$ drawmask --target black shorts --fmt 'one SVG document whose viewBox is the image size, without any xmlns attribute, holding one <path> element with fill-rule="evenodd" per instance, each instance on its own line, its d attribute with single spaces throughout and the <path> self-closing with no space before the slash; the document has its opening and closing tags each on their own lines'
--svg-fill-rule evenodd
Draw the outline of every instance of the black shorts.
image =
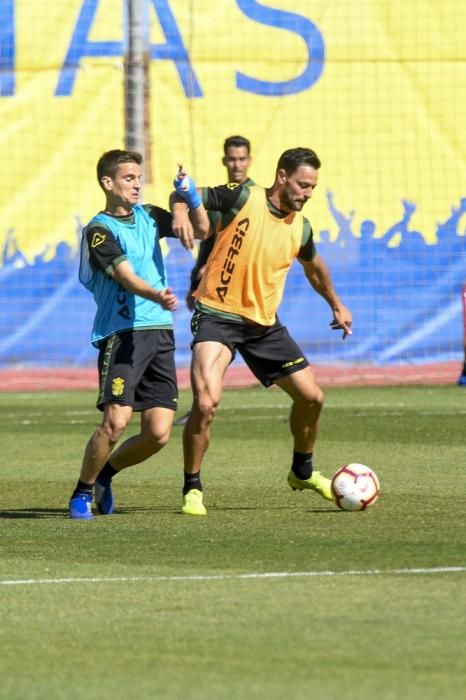
<svg viewBox="0 0 466 700">
<path fill-rule="evenodd" d="M 114 403 L 131 406 L 136 412 L 155 407 L 163 407 L 176 410 L 178 397 L 176 371 L 174 359 L 175 344 L 173 331 L 168 329 L 153 329 L 149 330 L 130 330 L 108 337 L 100 349 L 98 359 L 99 381 L 99 394 L 96 407 L 103 411 L 105 403 Z"/>
<path fill-rule="evenodd" d="M 227 346 L 231 350 L 233 362 L 237 349 L 256 378 L 266 387 L 272 385 L 276 380 L 305 368 L 310 365 L 301 350 L 278 319 L 272 326 L 264 326 L 253 323 L 236 323 L 211 314 L 196 311 L 192 317 L 191 326 L 194 338 L 192 345 L 206 341 L 215 341 Z"/>
</svg>

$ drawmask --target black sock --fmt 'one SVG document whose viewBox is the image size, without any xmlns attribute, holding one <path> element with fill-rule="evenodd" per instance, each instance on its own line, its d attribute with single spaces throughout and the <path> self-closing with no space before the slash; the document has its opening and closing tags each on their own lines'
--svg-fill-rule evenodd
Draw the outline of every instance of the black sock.
<svg viewBox="0 0 466 700">
<path fill-rule="evenodd" d="M 73 493 L 73 495 L 80 493 L 93 494 L 93 484 L 88 484 L 79 480 L 78 481 L 76 487 Z"/>
<path fill-rule="evenodd" d="M 296 477 L 302 480 L 310 479 L 313 470 L 312 465 L 312 459 L 313 453 L 301 453 L 294 450 L 293 453 L 293 460 L 291 468 Z"/>
<path fill-rule="evenodd" d="M 118 471 L 114 469 L 108 460 L 97 477 L 99 482 L 100 483 L 105 485 L 109 484 L 112 479 L 118 472 Z"/>
<path fill-rule="evenodd" d="M 203 490 L 200 478 L 200 472 L 193 474 L 189 474 L 184 471 L 184 480 L 183 495 L 186 495 L 187 492 L 193 489 L 196 489 L 202 492 Z"/>
<path fill-rule="evenodd" d="M 463 370 L 462 372 L 463 376 L 466 376 L 466 361 L 465 361 L 463 366 Z"/>
</svg>

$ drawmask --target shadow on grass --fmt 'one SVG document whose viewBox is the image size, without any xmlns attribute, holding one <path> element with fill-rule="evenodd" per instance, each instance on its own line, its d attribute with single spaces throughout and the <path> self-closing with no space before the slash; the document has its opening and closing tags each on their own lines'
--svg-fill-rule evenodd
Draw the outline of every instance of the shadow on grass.
<svg viewBox="0 0 466 700">
<path fill-rule="evenodd" d="M 207 507 L 209 512 L 246 512 L 250 511 L 261 512 L 278 512 L 280 511 L 297 512 L 298 509 L 294 506 L 251 506 L 242 506 L 240 505 L 236 507 L 229 506 L 225 507 L 215 505 L 211 505 Z M 308 508 L 304 509 L 306 513 L 330 513 L 341 512 L 339 509 L 317 508 Z"/>
<path fill-rule="evenodd" d="M 61 508 L 23 508 L 19 509 L 0 510 L 0 519 L 31 519 L 68 516 L 68 510 Z"/>
<path fill-rule="evenodd" d="M 69 518 L 69 512 L 67 508 L 14 508 L 0 511 L 0 519 L 43 519 L 60 517 L 61 518 Z M 166 514 L 183 515 L 178 508 L 174 508 L 169 506 L 154 506 L 150 507 L 136 506 L 119 506 L 111 516 L 102 516 L 97 513 L 94 513 L 95 518 L 119 517 L 117 515 L 144 514 L 164 513 Z M 291 506 L 265 507 L 248 506 L 240 505 L 236 507 L 229 506 L 225 507 L 212 504 L 209 508 L 209 512 L 216 514 L 234 512 L 241 513 L 241 512 L 288 511 L 293 512 L 297 509 Z M 333 514 L 343 512 L 337 508 L 305 508 L 305 513 Z"/>
<path fill-rule="evenodd" d="M 64 517 L 69 519 L 69 512 L 68 508 L 21 508 L 17 509 L 0 510 L 0 519 L 44 519 L 52 517 Z M 138 507 L 120 507 L 110 516 L 102 516 L 97 513 L 94 513 L 95 518 L 106 518 L 121 515 L 143 513 L 171 513 L 178 514 L 180 510 L 168 507 Z"/>
<path fill-rule="evenodd" d="M 177 514 L 180 512 L 179 508 L 176 508 L 168 506 L 129 506 L 124 507 L 121 506 L 117 507 L 112 515 L 120 515 L 144 513 L 170 513 Z"/>
</svg>

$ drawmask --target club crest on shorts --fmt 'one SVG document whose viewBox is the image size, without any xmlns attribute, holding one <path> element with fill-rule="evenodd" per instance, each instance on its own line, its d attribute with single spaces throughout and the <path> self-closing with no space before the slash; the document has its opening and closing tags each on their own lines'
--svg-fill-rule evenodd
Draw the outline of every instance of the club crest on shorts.
<svg viewBox="0 0 466 700">
<path fill-rule="evenodd" d="M 112 395 L 118 397 L 122 396 L 122 395 L 124 391 L 125 383 L 124 379 L 120 377 L 117 377 L 112 380 Z"/>
</svg>

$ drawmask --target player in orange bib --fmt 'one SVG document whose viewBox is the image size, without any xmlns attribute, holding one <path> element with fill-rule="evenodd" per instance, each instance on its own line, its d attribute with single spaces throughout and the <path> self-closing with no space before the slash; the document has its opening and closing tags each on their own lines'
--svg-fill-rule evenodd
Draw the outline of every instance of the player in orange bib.
<svg viewBox="0 0 466 700">
<path fill-rule="evenodd" d="M 278 162 L 274 184 L 268 189 L 255 186 L 233 185 L 202 189 L 202 199 L 206 209 L 221 212 L 222 217 L 217 232 L 217 238 L 198 289 L 194 293 L 197 305 L 192 319 L 193 349 L 191 372 L 193 395 L 192 410 L 183 432 L 184 463 L 183 514 L 206 515 L 200 472 L 202 460 L 210 441 L 209 427 L 220 401 L 224 376 L 237 351 L 241 354 L 250 369 L 264 386 L 277 385 L 289 395 L 292 401 L 290 427 L 293 439 L 293 456 L 288 478 L 289 486 L 296 490 L 310 489 L 331 501 L 330 480 L 313 468 L 312 459 L 324 396 L 303 353 L 276 316 L 283 295 L 287 274 L 295 257 L 299 261 L 310 284 L 328 303 L 333 314 L 332 329 L 342 329 L 344 338 L 351 333 L 352 315 L 337 296 L 326 264 L 315 250 L 310 222 L 300 213 L 317 185 L 320 161 L 315 152 L 307 148 L 294 148 L 284 152 Z"/>
</svg>

